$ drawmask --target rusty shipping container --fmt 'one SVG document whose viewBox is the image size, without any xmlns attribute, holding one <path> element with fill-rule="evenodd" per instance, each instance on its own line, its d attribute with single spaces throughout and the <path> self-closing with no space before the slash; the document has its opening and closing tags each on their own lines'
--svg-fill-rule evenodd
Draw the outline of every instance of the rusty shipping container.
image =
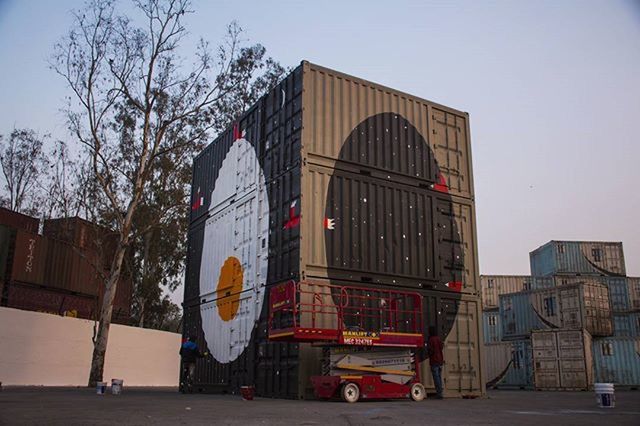
<svg viewBox="0 0 640 426">
<path fill-rule="evenodd" d="M 34 234 L 38 234 L 39 230 L 39 219 L 4 208 L 0 207 L 0 225 L 5 225 L 12 228 L 25 231 Z"/>
<path fill-rule="evenodd" d="M 592 339 L 590 334 L 584 330 L 574 330 L 558 329 L 556 330 L 543 330 L 531 332 L 531 343 L 533 355 L 534 375 L 534 382 L 536 390 L 589 390 L 594 383 L 592 349 Z"/>
<path fill-rule="evenodd" d="M 198 362 L 197 381 L 202 390 L 236 392 L 241 384 L 255 384 L 259 395 L 298 398 L 310 396 L 309 375 L 319 368 L 319 351 L 306 345 L 268 342 L 266 336 L 267 307 L 264 301 L 267 287 L 290 280 L 316 280 L 369 287 L 374 286 L 421 291 L 427 301 L 427 324 L 439 326 L 446 343 L 448 362 L 445 377 L 448 395 L 482 394 L 483 386 L 480 352 L 482 343 L 475 221 L 468 114 L 338 72 L 304 62 L 244 114 L 229 130 L 223 133 L 194 160 L 185 293 L 185 333 L 194 334 L 213 356 Z"/>
<path fill-rule="evenodd" d="M 510 294 L 500 296 L 500 313 L 504 339 L 511 339 L 527 338 L 532 330 L 539 330 L 565 328 L 578 329 L 584 328 L 595 336 L 609 336 L 613 334 L 613 321 L 609 298 L 609 293 L 607 287 L 598 283 L 581 283 L 577 284 Z"/>
<path fill-rule="evenodd" d="M 8 283 L 7 300 L 7 307 L 12 308 L 47 313 L 64 316 L 95 320 L 99 314 L 99 307 L 97 297 L 85 296 L 54 289 L 14 283 Z"/>
<path fill-rule="evenodd" d="M 45 270 L 46 258 L 48 251 L 48 239 L 36 234 L 17 229 L 14 248 L 10 280 L 25 283 L 40 285 L 45 284 Z"/>
<path fill-rule="evenodd" d="M 566 274 L 597 275 L 619 277 L 626 275 L 622 242 L 595 242 L 573 241 L 550 241 L 530 253 L 531 274 L 535 276 L 542 276 Z"/>
</svg>

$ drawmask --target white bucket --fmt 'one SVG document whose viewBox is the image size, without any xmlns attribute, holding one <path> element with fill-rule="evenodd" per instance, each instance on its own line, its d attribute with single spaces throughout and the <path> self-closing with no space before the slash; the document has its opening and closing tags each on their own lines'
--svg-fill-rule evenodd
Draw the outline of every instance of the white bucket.
<svg viewBox="0 0 640 426">
<path fill-rule="evenodd" d="M 614 384 L 610 383 L 595 383 L 594 388 L 596 395 L 596 400 L 600 408 L 614 408 L 615 406 Z"/>
<path fill-rule="evenodd" d="M 122 392 L 123 384 L 123 380 L 119 379 L 112 379 L 111 384 L 111 390 L 113 395 L 118 395 Z"/>
<path fill-rule="evenodd" d="M 105 382 L 97 382 L 96 387 L 96 393 L 99 395 L 104 395 L 106 391 L 107 385 L 107 383 Z"/>
</svg>

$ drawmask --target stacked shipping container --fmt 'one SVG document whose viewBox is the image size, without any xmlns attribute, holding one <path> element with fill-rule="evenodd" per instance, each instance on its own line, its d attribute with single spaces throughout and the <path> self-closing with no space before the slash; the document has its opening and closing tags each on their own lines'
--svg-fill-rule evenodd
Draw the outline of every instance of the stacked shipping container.
<svg viewBox="0 0 640 426">
<path fill-rule="evenodd" d="M 45 236 L 29 231 L 38 230 L 38 220 L 22 215 L 5 211 L 0 216 L 6 224 L 0 226 L 0 262 L 2 266 L 1 306 L 44 312 L 90 319 L 97 319 L 104 288 L 102 275 L 109 266 L 106 261 L 109 257 L 108 249 L 103 252 L 87 242 L 96 240 L 95 231 L 100 228 L 78 218 L 60 219 L 51 222 L 59 225 L 63 223 L 68 232 L 83 234 L 85 243 L 80 245 L 78 240 L 51 232 L 49 221 L 45 221 Z M 118 284 L 114 305 L 113 322 L 128 323 L 130 316 L 132 281 L 128 276 L 124 275 Z M 81 224 L 84 230 L 79 231 Z"/>
<path fill-rule="evenodd" d="M 585 355 L 586 369 L 572 369 L 573 379 L 591 384 L 588 374 L 595 367 L 597 381 L 611 382 L 626 386 L 640 386 L 640 380 L 629 363 L 637 363 L 637 358 L 628 356 L 640 342 L 640 278 L 623 276 L 626 272 L 622 243 L 551 241 L 530 254 L 532 272 L 543 276 L 481 276 L 484 313 L 485 348 L 496 351 L 498 338 L 503 340 L 501 344 L 507 347 L 512 342 L 504 342 L 505 338 L 517 342 L 530 338 L 530 333 L 537 333 L 541 340 L 545 329 L 549 333 L 555 332 L 557 342 L 563 327 L 593 333 L 593 353 Z M 571 389 L 585 386 L 569 386 L 569 378 L 562 378 L 560 354 L 554 363 L 540 357 L 542 352 L 536 354 L 535 349 L 532 359 L 539 366 L 535 375 L 537 388 Z M 493 361 L 487 361 L 487 376 L 491 381 L 491 376 L 499 367 L 490 368 Z M 502 332 L 495 331 L 494 323 L 502 323 Z M 506 375 L 497 385 L 507 386 Z M 552 371 L 544 368 L 553 364 L 558 366 Z M 522 386 L 527 387 L 530 383 L 522 378 Z M 497 310 L 494 303 L 497 298 L 500 306 Z M 580 364 L 575 360 L 563 364 L 576 364 Z M 499 312 L 499 320 L 493 319 Z"/>
<path fill-rule="evenodd" d="M 197 383 L 205 390 L 235 392 L 242 384 L 255 384 L 259 395 L 298 398 L 311 395 L 310 375 L 319 371 L 321 353 L 306 345 L 267 342 L 267 304 L 263 303 L 267 287 L 289 280 L 341 283 L 370 287 L 389 287 L 419 290 L 424 298 L 425 326 L 437 326 L 445 341 L 447 362 L 445 374 L 446 392 L 450 395 L 482 393 L 480 308 L 468 115 L 385 87 L 304 62 L 238 120 L 236 125 L 213 142 L 194 161 L 191 221 L 184 304 L 186 333 L 196 334 L 214 356 L 197 364 Z"/>
</svg>

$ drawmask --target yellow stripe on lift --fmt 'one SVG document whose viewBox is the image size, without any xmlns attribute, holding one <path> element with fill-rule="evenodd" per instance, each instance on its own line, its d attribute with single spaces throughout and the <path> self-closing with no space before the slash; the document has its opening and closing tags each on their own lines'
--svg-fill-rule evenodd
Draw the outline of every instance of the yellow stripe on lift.
<svg viewBox="0 0 640 426">
<path fill-rule="evenodd" d="M 286 336 L 292 335 L 295 333 L 293 332 L 284 332 L 286 333 L 273 334 L 269 334 L 269 338 L 274 338 Z"/>
<path fill-rule="evenodd" d="M 393 374 L 405 376 L 409 376 L 411 377 L 415 375 L 414 371 L 402 370 L 393 370 L 382 368 L 361 366 L 353 364 L 347 364 L 339 363 L 335 365 L 339 369 L 362 371 L 372 372 L 386 374 Z"/>
<path fill-rule="evenodd" d="M 351 376 L 347 375 L 343 375 L 339 377 L 342 379 L 349 380 L 358 379 L 362 379 L 362 376 L 354 376 L 356 375 Z"/>
<path fill-rule="evenodd" d="M 422 334 L 418 333 L 410 333 L 392 332 L 381 332 L 380 334 L 392 335 L 405 336 L 422 336 Z"/>
</svg>

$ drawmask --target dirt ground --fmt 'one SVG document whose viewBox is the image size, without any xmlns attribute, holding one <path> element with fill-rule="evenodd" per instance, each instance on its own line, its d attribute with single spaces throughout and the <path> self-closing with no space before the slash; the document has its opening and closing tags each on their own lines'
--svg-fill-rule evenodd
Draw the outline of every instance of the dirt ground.
<svg viewBox="0 0 640 426">
<path fill-rule="evenodd" d="M 593 392 L 490 391 L 485 398 L 472 400 L 462 399 L 426 400 L 418 403 L 406 400 L 363 402 L 348 404 L 343 402 L 299 401 L 258 398 L 252 401 L 243 401 L 240 397 L 231 395 L 181 394 L 174 389 L 125 389 L 122 395 L 96 395 L 93 390 L 84 388 L 4 388 L 0 394 L 0 424 L 103 425 L 116 423 L 130 425 L 169 424 L 316 425 L 411 425 L 415 424 L 452 425 L 486 425 L 511 424 L 543 426 L 552 425 L 640 425 L 640 391 L 616 391 L 616 407 L 612 409 L 598 409 Z"/>
</svg>

